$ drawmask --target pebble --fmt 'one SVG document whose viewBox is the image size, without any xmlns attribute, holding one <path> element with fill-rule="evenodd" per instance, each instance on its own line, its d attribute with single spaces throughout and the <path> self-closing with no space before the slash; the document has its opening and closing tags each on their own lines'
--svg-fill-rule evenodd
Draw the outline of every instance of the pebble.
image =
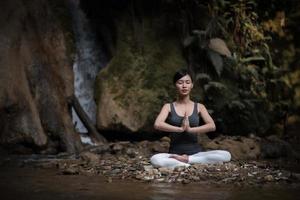
<svg viewBox="0 0 300 200">
<path fill-rule="evenodd" d="M 144 141 L 136 144 L 123 142 L 124 143 L 115 143 L 108 145 L 108 149 L 105 149 L 105 153 L 99 154 L 104 149 L 97 150 L 97 148 L 93 148 L 92 151 L 82 153 L 79 159 L 67 161 L 64 159 L 57 159 L 49 160 L 48 164 L 43 161 L 43 165 L 37 159 L 30 162 L 24 162 L 24 165 L 34 165 L 41 168 L 44 164 L 48 167 L 58 168 L 60 174 L 67 175 L 75 175 L 79 174 L 86 175 L 94 175 L 105 176 L 108 183 L 118 179 L 128 179 L 158 183 L 159 182 L 187 184 L 194 182 L 202 182 L 206 184 L 213 184 L 256 185 L 260 185 L 264 183 L 284 183 L 288 184 L 297 182 L 300 183 L 300 174 L 292 173 L 281 169 L 277 167 L 272 167 L 272 163 L 265 161 L 232 161 L 228 163 L 218 164 L 195 164 L 188 167 L 177 167 L 174 169 L 164 168 L 155 168 L 150 163 L 150 157 L 154 154 L 150 150 L 146 152 L 147 147 L 153 146 L 150 142 Z"/>
<path fill-rule="evenodd" d="M 264 180 L 269 181 L 273 181 L 274 179 L 275 178 L 271 175 L 266 175 L 264 178 Z"/>
</svg>

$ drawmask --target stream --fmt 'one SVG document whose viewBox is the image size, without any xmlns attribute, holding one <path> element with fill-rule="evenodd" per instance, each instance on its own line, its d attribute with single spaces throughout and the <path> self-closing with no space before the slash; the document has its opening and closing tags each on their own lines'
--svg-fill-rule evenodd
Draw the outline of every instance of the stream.
<svg viewBox="0 0 300 200">
<path fill-rule="evenodd" d="M 278 185 L 255 187 L 236 187 L 225 185 L 213 186 L 194 183 L 185 185 L 176 183 L 152 183 L 123 180 L 116 180 L 108 181 L 106 177 L 96 176 L 72 175 L 61 175 L 54 169 L 43 169 L 27 166 L 13 166 L 1 165 L 0 176 L 1 199 L 9 200 L 10 199 L 40 199 L 47 200 L 90 199 L 124 199 L 133 200 L 137 199 L 150 200 L 163 200 L 176 199 L 185 200 L 196 199 L 207 200 L 205 199 L 223 200 L 227 199 L 234 200 L 257 200 L 261 199 L 266 200 L 294 200 L 300 193 L 299 186 L 293 185 L 284 186 Z"/>
</svg>

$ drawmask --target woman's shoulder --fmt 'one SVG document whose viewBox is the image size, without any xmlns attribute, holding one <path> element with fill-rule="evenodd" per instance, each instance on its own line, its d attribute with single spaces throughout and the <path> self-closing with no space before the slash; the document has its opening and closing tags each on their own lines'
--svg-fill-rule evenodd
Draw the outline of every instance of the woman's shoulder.
<svg viewBox="0 0 300 200">
<path fill-rule="evenodd" d="M 202 111 L 200 110 L 206 109 L 205 105 L 201 103 L 197 102 L 194 102 L 198 105 L 197 106 L 198 113 Z"/>
<path fill-rule="evenodd" d="M 166 103 L 164 104 L 162 109 L 167 110 L 170 112 L 171 110 L 171 104 L 173 103 Z"/>
</svg>

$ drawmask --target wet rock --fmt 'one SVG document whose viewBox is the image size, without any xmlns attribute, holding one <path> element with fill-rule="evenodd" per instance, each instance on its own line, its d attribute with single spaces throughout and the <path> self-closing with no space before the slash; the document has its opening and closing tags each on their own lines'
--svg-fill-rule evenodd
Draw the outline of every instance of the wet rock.
<svg viewBox="0 0 300 200">
<path fill-rule="evenodd" d="M 102 154 L 109 151 L 110 149 L 109 145 L 107 144 L 103 144 L 96 146 L 89 149 L 90 152 L 97 154 Z"/>
<path fill-rule="evenodd" d="M 200 177 L 196 176 L 192 176 L 191 179 L 192 180 L 195 182 L 200 181 Z"/>
<path fill-rule="evenodd" d="M 84 152 L 80 154 L 81 159 L 85 161 L 86 161 L 92 165 L 96 166 L 97 165 L 99 164 L 100 160 L 100 159 L 99 155 L 91 152 Z"/>
<path fill-rule="evenodd" d="M 169 150 L 169 142 L 162 142 L 157 141 L 153 142 L 153 143 L 151 148 L 152 152 L 157 153 L 167 153 Z"/>
<path fill-rule="evenodd" d="M 99 171 L 97 170 L 98 169 L 92 166 L 84 166 L 82 167 L 77 168 L 79 169 L 79 174 L 89 176 L 95 175 L 99 173 Z"/>
<path fill-rule="evenodd" d="M 289 176 L 292 178 L 296 180 L 300 180 L 300 173 L 293 173 Z"/>
<path fill-rule="evenodd" d="M 137 154 L 138 156 L 138 152 L 133 148 L 129 148 L 127 150 L 126 148 L 126 153 L 130 158 L 134 158 Z"/>
<path fill-rule="evenodd" d="M 161 142 L 165 142 L 170 143 L 170 141 L 171 141 L 169 137 L 164 136 L 164 138 L 163 136 L 160 140 Z"/>
<path fill-rule="evenodd" d="M 277 136 L 276 135 L 272 135 L 265 139 L 261 142 L 261 146 L 262 158 L 277 158 L 289 156 L 293 156 L 294 154 L 294 153 L 289 144 L 285 141 L 281 139 Z"/>
<path fill-rule="evenodd" d="M 229 178 L 225 178 L 221 180 L 221 181 L 225 183 L 229 183 L 234 181 L 238 178 L 236 177 L 227 177 Z"/>
<path fill-rule="evenodd" d="M 118 174 L 122 171 L 119 169 L 113 169 L 111 172 L 111 174 Z"/>
<path fill-rule="evenodd" d="M 259 142 L 256 139 L 238 136 L 230 137 L 221 136 L 221 137 L 216 138 L 210 142 L 205 145 L 205 149 L 214 150 L 227 150 L 231 153 L 232 157 L 232 159 L 237 160 L 244 160 L 257 159 L 261 153 L 260 146 Z"/>
<path fill-rule="evenodd" d="M 102 166 L 102 168 L 100 169 L 107 170 L 111 170 L 112 168 L 112 166 L 108 165 L 110 166 Z"/>
<path fill-rule="evenodd" d="M 144 172 L 146 172 L 145 175 L 146 176 L 160 176 L 161 175 L 158 170 L 159 169 L 154 168 L 153 169 L 149 169 L 146 171 Z"/>
<path fill-rule="evenodd" d="M 269 181 L 269 182 L 274 180 L 274 177 L 271 175 L 266 175 L 264 178 L 265 181 Z"/>
<path fill-rule="evenodd" d="M 165 175 L 166 176 L 173 173 L 173 169 L 168 168 L 164 167 L 162 167 L 158 169 L 161 174 L 161 175 Z"/>
<path fill-rule="evenodd" d="M 154 176 L 144 176 L 142 179 L 142 180 L 149 181 L 154 179 Z"/>
<path fill-rule="evenodd" d="M 183 184 L 188 184 L 192 181 L 188 179 L 184 179 L 180 182 Z"/>
<path fill-rule="evenodd" d="M 48 154 L 53 154 L 53 155 L 58 153 L 57 147 L 48 147 L 48 148 L 40 152 L 41 154 L 50 155 Z"/>
<path fill-rule="evenodd" d="M 79 174 L 79 172 L 78 168 L 74 167 L 68 167 L 70 168 L 63 169 L 61 172 L 62 174 L 67 175 L 74 175 Z"/>
<path fill-rule="evenodd" d="M 180 183 L 184 182 L 183 181 L 183 179 L 181 178 L 177 178 L 177 180 L 176 181 Z"/>
<path fill-rule="evenodd" d="M 155 182 L 165 182 L 166 179 L 164 178 L 159 178 L 155 179 Z"/>
<path fill-rule="evenodd" d="M 144 140 L 139 142 L 138 141 L 137 146 L 140 148 L 144 148 L 148 147 L 148 146 L 150 142 L 146 140 Z"/>
<path fill-rule="evenodd" d="M 184 171 L 186 167 L 182 166 L 177 166 L 179 167 L 175 167 L 174 170 L 176 172 L 180 172 Z"/>
<path fill-rule="evenodd" d="M 136 171 L 139 170 L 135 167 L 130 166 L 126 169 L 129 171 Z"/>
<path fill-rule="evenodd" d="M 116 153 L 121 151 L 122 149 L 123 151 L 123 145 L 122 145 L 118 143 L 114 144 L 113 143 L 111 150 L 112 148 L 112 151 Z"/>
<path fill-rule="evenodd" d="M 135 179 L 142 180 L 143 179 L 143 175 L 141 174 L 137 174 L 135 177 Z"/>
<path fill-rule="evenodd" d="M 149 171 L 153 170 L 154 169 L 152 165 L 145 165 L 144 168 L 144 170 L 148 172 Z"/>
</svg>

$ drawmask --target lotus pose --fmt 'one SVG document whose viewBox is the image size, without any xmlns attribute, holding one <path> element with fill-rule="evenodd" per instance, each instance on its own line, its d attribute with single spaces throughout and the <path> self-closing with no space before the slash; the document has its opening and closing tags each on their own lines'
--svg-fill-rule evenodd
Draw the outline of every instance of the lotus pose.
<svg viewBox="0 0 300 200">
<path fill-rule="evenodd" d="M 170 140 L 171 138 L 169 153 L 159 153 L 152 156 L 150 160 L 152 164 L 157 167 L 161 167 L 174 168 L 178 166 L 183 166 L 187 167 L 191 164 L 196 163 L 221 163 L 230 161 L 231 155 L 228 151 L 220 150 L 216 150 L 203 152 L 200 145 L 198 143 L 197 134 L 204 134 L 213 131 L 216 129 L 214 121 L 203 104 L 193 102 L 190 98 L 190 93 L 193 86 L 193 82 L 192 77 L 187 70 L 181 69 L 174 74 L 173 81 L 177 89 L 178 97 L 175 102 L 165 104 L 162 108 L 155 121 L 154 128 L 158 130 L 170 133 Z"/>
</svg>

